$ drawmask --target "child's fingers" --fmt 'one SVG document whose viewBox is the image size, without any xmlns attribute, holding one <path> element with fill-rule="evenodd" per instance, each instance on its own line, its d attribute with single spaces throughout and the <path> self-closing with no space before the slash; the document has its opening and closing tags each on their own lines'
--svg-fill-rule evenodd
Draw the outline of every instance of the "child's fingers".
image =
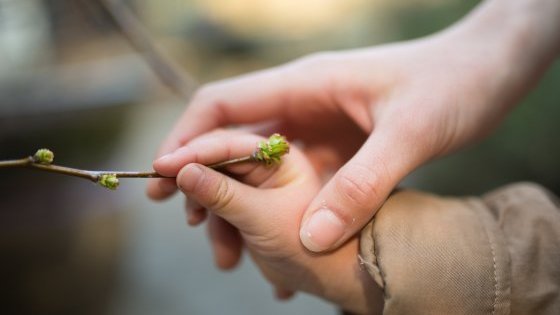
<svg viewBox="0 0 560 315">
<path fill-rule="evenodd" d="M 162 157 L 155 161 L 153 165 L 154 169 L 159 173 L 165 176 L 176 176 L 183 166 L 190 163 L 197 163 L 205 165 L 216 163 L 235 158 L 245 157 L 252 154 L 256 147 L 258 142 L 263 139 L 262 137 L 237 131 L 228 131 L 222 130 L 207 134 L 193 140 L 186 145 L 169 154 Z"/>
<path fill-rule="evenodd" d="M 227 270 L 235 267 L 238 263 L 240 261 L 242 249 L 242 239 L 237 229 L 223 219 L 210 213 L 208 220 L 208 231 L 214 254 L 214 259 L 217 266 L 221 269 Z"/>
<path fill-rule="evenodd" d="M 275 295 L 278 300 L 282 300 L 282 301 L 291 299 L 295 294 L 295 292 L 291 290 L 286 289 L 278 286 L 275 286 Z"/>
<path fill-rule="evenodd" d="M 231 159 L 249 156 L 255 151 L 258 143 L 265 138 L 256 135 L 244 133 L 240 131 L 220 130 L 199 137 L 193 140 L 185 146 L 179 149 L 170 155 L 155 162 L 153 167 L 164 176 L 176 176 L 179 169 L 190 163 L 196 163 L 207 165 Z M 289 154 L 283 157 L 284 163 L 279 167 L 268 168 L 256 163 L 243 163 L 230 165 L 219 171 L 226 171 L 237 179 L 248 185 L 264 188 L 276 188 L 289 183 L 292 178 L 302 176 L 304 170 L 311 170 L 305 159 L 296 147 Z"/>
<path fill-rule="evenodd" d="M 185 208 L 187 220 L 187 223 L 192 226 L 196 226 L 203 222 L 206 218 L 207 217 L 207 213 L 206 209 L 193 199 L 191 198 L 186 198 L 186 203 Z"/>
<path fill-rule="evenodd" d="M 177 176 L 177 184 L 187 197 L 195 200 L 203 207 L 217 215 L 222 217 L 237 227 L 241 230 L 246 231 L 251 228 L 267 229 L 268 227 L 261 224 L 254 224 L 263 221 L 260 219 L 266 218 L 268 207 L 270 202 L 267 191 L 258 189 L 241 183 L 223 174 L 202 165 L 191 163 L 184 167 Z"/>
<path fill-rule="evenodd" d="M 148 185 L 146 193 L 152 199 L 157 201 L 165 199 L 169 197 L 174 194 L 177 190 L 176 182 L 174 178 L 155 178 L 148 180 Z"/>
<path fill-rule="evenodd" d="M 155 171 L 163 175 L 174 177 L 183 166 L 189 163 L 198 163 L 206 165 L 224 161 L 232 158 L 246 156 L 252 154 L 258 142 L 264 138 L 254 135 L 246 133 L 239 130 L 216 130 L 192 140 L 186 145 L 156 160 L 153 165 Z M 167 198 L 174 194 L 177 189 L 175 180 L 165 179 L 152 179 L 148 181 L 147 194 L 152 200 L 162 200 Z M 242 174 L 251 170 L 257 166 L 254 165 L 234 165 L 227 170 L 233 170 Z"/>
</svg>

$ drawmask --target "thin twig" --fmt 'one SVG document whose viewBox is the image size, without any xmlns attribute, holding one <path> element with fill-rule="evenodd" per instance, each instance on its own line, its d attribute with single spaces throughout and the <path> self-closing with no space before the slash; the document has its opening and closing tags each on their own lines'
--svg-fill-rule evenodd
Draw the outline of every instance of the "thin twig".
<svg viewBox="0 0 560 315">
<path fill-rule="evenodd" d="M 0 168 L 29 168 L 38 169 L 44 171 L 85 178 L 109 189 L 116 189 L 119 184 L 118 178 L 174 178 L 172 177 L 164 176 L 156 172 L 114 171 L 99 171 L 85 170 L 52 164 L 54 157 L 54 153 L 48 149 L 38 149 L 34 156 L 13 160 L 0 161 Z M 269 137 L 267 141 L 260 141 L 252 155 L 227 160 L 222 162 L 206 165 L 209 167 L 218 170 L 230 165 L 248 162 L 258 162 L 268 166 L 280 163 L 280 158 L 285 154 L 289 152 L 289 144 L 285 138 L 278 134 L 274 134 Z"/>
<path fill-rule="evenodd" d="M 16 160 L 12 160 L 0 161 L 0 168 L 6 168 L 17 167 L 26 166 L 26 165 L 34 162 L 33 156 L 32 158 L 31 156 L 26 158 Z"/>
<path fill-rule="evenodd" d="M 37 163 L 32 156 L 26 158 L 15 160 L 0 161 L 0 168 L 13 168 L 18 167 L 29 168 L 33 168 L 45 171 L 84 178 L 92 181 L 97 182 L 102 175 L 107 174 L 113 175 L 119 178 L 172 178 L 174 177 L 164 176 L 156 172 L 117 171 L 98 171 L 86 170 L 69 167 L 53 164 L 45 164 Z M 254 160 L 253 155 L 244 157 L 233 159 L 210 165 L 207 167 L 214 169 L 219 169 L 233 164 L 237 164 L 245 162 L 249 162 Z"/>
<path fill-rule="evenodd" d="M 182 68 L 176 64 L 173 60 L 163 53 L 157 46 L 154 41 L 140 21 L 128 7 L 121 0 L 97 0 L 101 5 L 109 14 L 118 27 L 120 31 L 128 40 L 137 51 L 139 51 L 153 71 L 158 76 L 162 83 L 170 88 L 177 94 L 185 100 L 190 98 L 195 86 L 195 80 L 185 72 L 179 70 Z"/>
<path fill-rule="evenodd" d="M 209 168 L 216 169 L 220 169 L 227 166 L 234 164 L 236 164 L 246 162 L 255 161 L 255 159 L 253 155 L 252 155 L 244 157 L 233 159 L 214 164 L 208 165 Z"/>
<path fill-rule="evenodd" d="M 92 181 L 97 182 L 99 178 L 102 174 L 97 172 L 72 168 L 58 165 L 47 165 L 36 163 L 30 163 L 24 166 L 50 172 L 52 172 L 67 175 L 81 177 Z"/>
<path fill-rule="evenodd" d="M 99 176 L 98 172 L 84 170 L 51 164 L 50 165 L 44 164 L 39 163 L 35 161 L 34 157 L 30 156 L 29 157 L 21 159 L 16 160 L 0 161 L 0 168 L 12 168 L 16 167 L 33 168 L 45 171 L 57 173 L 84 178 L 92 181 L 97 182 Z"/>
</svg>

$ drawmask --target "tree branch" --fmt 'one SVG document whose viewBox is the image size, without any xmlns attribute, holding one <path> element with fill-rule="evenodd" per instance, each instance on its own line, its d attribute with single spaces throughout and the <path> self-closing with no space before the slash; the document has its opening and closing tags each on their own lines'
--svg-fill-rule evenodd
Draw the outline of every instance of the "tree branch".
<svg viewBox="0 0 560 315">
<path fill-rule="evenodd" d="M 154 41 L 140 21 L 128 7 L 120 0 L 97 0 L 101 7 L 106 11 L 116 24 L 123 35 L 142 56 L 163 84 L 167 86 L 185 100 L 189 99 L 195 85 L 195 80 L 185 72 L 180 71 L 181 67 L 177 65 L 174 61 L 163 53 L 157 46 Z"/>
<path fill-rule="evenodd" d="M 165 177 L 155 172 L 135 172 L 113 171 L 96 171 L 79 169 L 75 168 L 52 164 L 45 164 L 37 161 L 32 155 L 26 158 L 15 160 L 0 161 L 0 168 L 13 168 L 17 167 L 26 168 L 32 168 L 48 172 L 56 173 L 73 176 L 84 178 L 92 181 L 97 182 L 101 176 L 109 174 L 117 177 L 130 178 L 162 178 Z"/>
<path fill-rule="evenodd" d="M 34 155 L 25 158 L 13 160 L 0 161 L 0 169 L 5 168 L 29 168 L 83 178 L 91 181 L 109 189 L 116 189 L 119 184 L 118 178 L 174 178 L 161 175 L 156 172 L 112 171 L 101 171 L 85 170 L 52 164 L 54 157 L 54 153 L 47 149 L 39 149 Z M 278 134 L 273 134 L 268 140 L 259 142 L 253 154 L 244 157 L 232 159 L 206 166 L 218 170 L 230 165 L 248 162 L 256 162 L 268 165 L 280 163 L 282 156 L 289 152 L 289 144 L 284 137 Z"/>
<path fill-rule="evenodd" d="M 116 171 L 100 171 L 86 170 L 52 164 L 46 164 L 41 162 L 34 156 L 28 156 L 30 157 L 14 160 L 0 161 L 0 168 L 29 168 L 36 169 L 48 172 L 61 174 L 83 178 L 99 184 L 110 189 L 115 189 L 118 185 L 118 178 L 174 178 L 170 177 L 164 176 L 156 172 Z M 245 162 L 256 161 L 253 155 L 244 157 L 233 159 L 207 166 L 214 169 L 220 169 L 226 166 Z M 114 181 L 113 184 L 107 182 L 107 180 Z"/>
</svg>

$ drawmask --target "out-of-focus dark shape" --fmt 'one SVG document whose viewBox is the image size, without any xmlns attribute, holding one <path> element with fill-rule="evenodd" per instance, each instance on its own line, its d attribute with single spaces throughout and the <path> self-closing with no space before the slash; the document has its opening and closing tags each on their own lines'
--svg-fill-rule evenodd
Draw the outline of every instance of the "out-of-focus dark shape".
<svg viewBox="0 0 560 315">
<path fill-rule="evenodd" d="M 140 102 L 157 93 L 157 85 L 143 60 L 120 48 L 110 28 L 102 28 L 72 0 L 2 0 L 0 4 L 0 133 L 0 159 L 10 159 L 34 152 L 38 147 L 48 147 L 59 154 L 58 161 L 69 165 L 100 169 L 111 168 L 111 157 L 118 143 L 132 104 Z M 78 179 L 20 169 L 2 170 L 0 177 L 0 271 L 2 300 L 0 309 L 7 314 L 104 314 L 108 312 L 117 287 L 123 239 L 122 230 L 122 207 L 117 197 L 109 195 L 104 189 Z"/>
<path fill-rule="evenodd" d="M 189 99 L 195 87 L 195 80 L 185 72 L 181 70 L 180 65 L 167 56 L 157 47 L 152 38 L 144 27 L 128 7 L 120 0 L 94 0 L 108 12 L 121 32 L 142 55 L 154 72 L 165 85 L 169 87 L 176 93 L 185 100 Z"/>
<path fill-rule="evenodd" d="M 10 126 L 11 120 L 17 116 L 52 114 L 60 112 L 108 107 L 115 105 L 142 101 L 150 96 L 150 92 L 155 92 L 153 87 L 154 83 L 149 72 L 143 65 L 143 60 L 133 55 L 122 55 L 106 59 L 95 60 L 65 65 L 49 66 L 31 71 L 20 71 L 6 78 L 0 78 L 0 97 L 2 101 L 0 108 L 0 131 Z M 22 126 L 14 126 L 18 128 Z"/>
<path fill-rule="evenodd" d="M 196 44 L 198 49 L 214 56 L 224 55 L 234 56 L 249 55 L 255 53 L 261 45 L 255 41 L 241 36 L 228 30 L 226 26 L 220 24 L 207 18 L 202 18 L 197 20 L 193 27 L 189 28 L 186 33 L 190 41 Z"/>
</svg>

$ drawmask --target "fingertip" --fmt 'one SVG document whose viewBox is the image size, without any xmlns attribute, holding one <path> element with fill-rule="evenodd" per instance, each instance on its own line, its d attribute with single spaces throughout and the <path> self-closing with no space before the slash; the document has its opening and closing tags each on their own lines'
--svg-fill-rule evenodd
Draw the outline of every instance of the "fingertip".
<svg viewBox="0 0 560 315">
<path fill-rule="evenodd" d="M 230 271 L 236 268 L 238 265 L 241 259 L 241 255 L 240 255 L 236 257 L 218 258 L 218 256 L 215 261 L 217 267 L 222 270 L 225 271 Z"/>
<path fill-rule="evenodd" d="M 275 295 L 277 299 L 281 301 L 285 301 L 289 300 L 294 297 L 295 293 L 294 291 L 286 289 L 279 287 L 275 287 Z"/>
<path fill-rule="evenodd" d="M 164 175 L 165 171 L 167 170 L 172 162 L 172 153 L 168 153 L 154 160 L 153 165 L 154 170 L 159 173 L 163 175 Z"/>
<path fill-rule="evenodd" d="M 246 227 L 259 218 L 266 216 L 267 211 L 263 211 L 259 208 L 270 203 L 270 197 L 268 192 L 254 187 L 248 186 L 217 171 L 196 163 L 191 163 L 184 167 L 179 173 L 177 179 L 177 183 L 182 192 L 189 198 L 191 198 L 197 202 L 211 213 L 218 215 L 224 218 L 234 225 Z"/>
<path fill-rule="evenodd" d="M 193 215 L 191 215 L 187 217 L 187 224 L 192 227 L 196 227 L 200 225 L 204 222 L 205 218 L 205 216 L 201 217 L 196 217 Z"/>
<path fill-rule="evenodd" d="M 153 163 L 153 167 L 155 171 L 164 176 L 175 177 L 181 169 L 181 168 L 190 163 L 197 162 L 198 154 L 195 150 L 187 146 L 183 146 L 174 151 L 163 156 L 157 159 Z"/>
<path fill-rule="evenodd" d="M 313 252 L 321 252 L 329 250 L 341 240 L 348 228 L 353 222 L 346 222 L 331 210 L 325 207 L 322 207 L 305 220 L 300 231 L 300 239 L 303 245 L 309 250 Z"/>
<path fill-rule="evenodd" d="M 160 201 L 165 199 L 173 195 L 177 191 L 177 187 L 174 178 L 157 178 L 153 179 L 149 179 L 147 188 L 146 193 L 150 199 L 156 201 Z"/>
<path fill-rule="evenodd" d="M 199 225 L 203 222 L 204 222 L 207 217 L 207 212 L 205 208 L 198 206 L 200 207 L 194 208 L 188 208 L 187 211 L 187 224 L 194 227 Z"/>
<path fill-rule="evenodd" d="M 379 136 L 370 136 L 367 141 L 351 160 L 346 163 L 323 187 L 311 203 L 304 215 L 300 232 L 300 238 L 303 245 L 312 252 L 321 252 L 336 249 L 370 221 L 374 214 L 386 199 L 393 188 L 404 175 L 411 164 L 405 159 L 415 159 L 410 154 L 406 158 L 392 147 L 387 148 L 386 139 Z"/>
<path fill-rule="evenodd" d="M 217 267 L 222 270 L 230 270 L 236 267 L 240 262 L 242 250 L 242 240 L 238 230 L 233 226 L 222 218 L 215 215 L 210 215 L 209 219 L 208 230 L 214 254 L 214 260 Z"/>
<path fill-rule="evenodd" d="M 202 165 L 194 163 L 190 163 L 181 169 L 177 175 L 176 181 L 177 185 L 183 192 L 187 194 L 192 193 L 195 191 L 198 184 L 202 176 L 204 176 L 205 171 Z"/>
</svg>

